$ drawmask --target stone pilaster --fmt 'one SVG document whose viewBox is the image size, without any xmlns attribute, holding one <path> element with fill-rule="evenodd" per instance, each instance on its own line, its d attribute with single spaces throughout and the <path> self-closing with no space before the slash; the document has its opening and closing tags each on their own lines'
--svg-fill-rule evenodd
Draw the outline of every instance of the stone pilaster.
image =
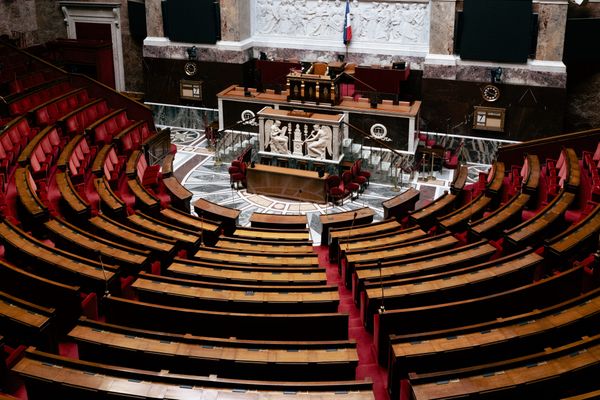
<svg viewBox="0 0 600 400">
<path fill-rule="evenodd" d="M 160 38 L 164 37 L 163 23 L 161 3 L 161 0 L 145 0 L 147 37 Z"/>
<path fill-rule="evenodd" d="M 251 1 L 247 0 L 220 0 L 221 28 L 221 40 L 226 41 L 242 41 L 249 38 L 251 34 L 250 28 L 251 26 Z"/>
<path fill-rule="evenodd" d="M 453 55 L 454 39 L 454 30 L 455 18 L 456 0 L 431 0 L 430 34 L 429 49 L 429 54 Z"/>
<path fill-rule="evenodd" d="M 566 23 L 567 19 L 568 4 L 568 0 L 539 0 L 537 5 L 538 19 L 538 32 L 537 45 L 535 59 L 541 61 L 562 61 Z"/>
</svg>

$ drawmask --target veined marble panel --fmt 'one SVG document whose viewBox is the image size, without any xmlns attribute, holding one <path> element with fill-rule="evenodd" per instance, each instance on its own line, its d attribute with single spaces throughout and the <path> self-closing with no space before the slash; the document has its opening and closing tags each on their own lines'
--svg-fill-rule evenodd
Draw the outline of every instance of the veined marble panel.
<svg viewBox="0 0 600 400">
<path fill-rule="evenodd" d="M 253 25 L 253 40 L 262 43 L 272 43 L 273 47 L 284 47 L 292 40 L 309 46 L 329 43 L 342 43 L 346 1 L 336 0 L 254 0 L 255 10 Z M 378 2 L 353 0 L 350 4 L 351 23 L 353 34 L 350 49 L 354 46 L 367 46 L 371 44 L 376 46 L 414 48 L 420 51 L 428 49 L 430 17 L 429 2 L 417 1 Z M 281 42 L 282 46 L 276 44 Z"/>
<path fill-rule="evenodd" d="M 488 82 L 490 79 L 490 70 L 501 65 L 503 69 L 502 82 L 506 84 L 536 86 L 565 88 L 567 76 L 565 71 L 547 71 L 538 69 L 531 63 L 520 65 L 508 64 L 500 63 L 480 62 L 479 65 L 474 62 L 460 64 L 448 65 L 440 64 L 426 63 L 423 69 L 424 73 L 423 78 L 442 79 L 476 82 Z"/>
<path fill-rule="evenodd" d="M 192 129 L 204 130 L 207 124 L 218 121 L 218 111 L 214 110 L 168 105 L 151 103 L 147 103 L 152 110 L 155 122 L 156 125 L 178 127 Z"/>
<path fill-rule="evenodd" d="M 343 51 L 310 50 L 304 49 L 286 48 L 268 47 L 258 46 L 253 48 L 254 56 L 257 59 L 262 51 L 271 59 L 276 60 L 295 59 L 314 62 L 315 61 L 330 62 L 337 61 L 337 54 L 343 54 Z M 357 52 L 350 50 L 347 57 L 346 61 L 362 65 L 370 65 L 389 66 L 394 62 L 400 60 L 405 61 L 410 68 L 414 70 L 422 70 L 425 57 L 399 55 L 378 52 L 381 49 L 374 49 L 374 53 Z"/>
</svg>

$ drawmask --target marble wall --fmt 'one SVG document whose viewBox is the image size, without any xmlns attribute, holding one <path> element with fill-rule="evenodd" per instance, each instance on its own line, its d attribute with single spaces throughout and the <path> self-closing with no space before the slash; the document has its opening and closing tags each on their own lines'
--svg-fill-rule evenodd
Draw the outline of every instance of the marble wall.
<svg viewBox="0 0 600 400">
<path fill-rule="evenodd" d="M 121 0 L 121 24 L 123 55 L 123 60 L 125 79 L 125 91 L 142 92 L 144 89 L 144 79 L 142 63 L 142 55 L 143 41 L 135 38 L 131 36 L 129 28 L 129 18 L 127 4 L 127 0 Z"/>
<path fill-rule="evenodd" d="M 249 38 L 251 34 L 251 1 L 247 0 L 220 0 L 221 28 L 221 39 L 225 41 L 240 41 Z"/>
<path fill-rule="evenodd" d="M 569 76 L 569 80 L 567 88 L 568 99 L 567 104 L 566 125 L 565 127 L 567 131 L 574 131 L 583 130 L 600 127 L 600 113 L 596 110 L 600 110 L 600 62 L 580 61 L 578 62 L 568 62 Z M 568 18 L 600 18 L 600 2 L 590 2 L 583 6 L 569 5 L 568 14 Z"/>
<path fill-rule="evenodd" d="M 6 35 L 17 43 L 18 47 L 27 47 L 38 44 L 41 44 L 58 37 L 66 37 L 66 30 L 63 21 L 62 14 L 55 1 L 31 0 L 21 0 L 17 1 L 0 1 L 0 35 Z"/>
<path fill-rule="evenodd" d="M 147 36 L 152 37 L 164 37 L 163 22 L 161 3 L 161 0 L 145 0 L 146 20 Z"/>
<path fill-rule="evenodd" d="M 431 4 L 431 26 L 429 44 L 429 52 L 435 54 L 449 55 L 453 54 L 454 42 L 453 37 L 454 39 L 455 0 L 433 0 Z"/>
<path fill-rule="evenodd" d="M 0 1 L 0 35 L 7 35 L 16 42 L 19 47 L 27 47 L 43 43 L 58 38 L 67 38 L 67 32 L 64 20 L 64 16 L 57 1 L 39 0 L 20 0 L 18 1 Z M 127 9 L 127 0 L 121 0 L 120 16 L 121 14 L 120 24 L 122 36 L 123 57 L 126 91 L 142 91 L 144 86 L 142 64 L 142 41 L 133 39 L 129 32 L 129 19 Z M 78 0 L 82 2 L 93 3 L 98 1 L 92 0 Z"/>
<path fill-rule="evenodd" d="M 564 46 L 564 38 L 567 14 L 567 4 L 549 4 L 541 3 L 537 5 L 538 21 L 538 38 L 535 58 L 538 60 L 562 61 L 563 50 Z"/>
</svg>

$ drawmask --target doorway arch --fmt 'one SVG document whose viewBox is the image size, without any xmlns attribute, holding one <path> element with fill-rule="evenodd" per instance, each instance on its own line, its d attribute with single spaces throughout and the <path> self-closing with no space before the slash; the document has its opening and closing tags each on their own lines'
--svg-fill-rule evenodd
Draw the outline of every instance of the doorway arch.
<svg viewBox="0 0 600 400">
<path fill-rule="evenodd" d="M 122 43 L 120 3 L 106 2 L 59 1 L 66 25 L 67 29 L 67 34 L 69 39 L 77 39 L 77 23 L 86 24 L 104 24 L 110 26 L 115 87 L 116 91 L 121 91 L 125 90 L 125 86 Z"/>
</svg>

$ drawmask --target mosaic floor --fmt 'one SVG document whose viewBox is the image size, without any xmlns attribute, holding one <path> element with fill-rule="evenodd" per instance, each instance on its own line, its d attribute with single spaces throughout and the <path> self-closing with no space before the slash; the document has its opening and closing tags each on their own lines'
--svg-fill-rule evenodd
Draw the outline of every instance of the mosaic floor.
<svg viewBox="0 0 600 400">
<path fill-rule="evenodd" d="M 215 163 L 214 154 L 208 147 L 203 132 L 191 129 L 171 128 L 171 140 L 178 148 L 174 163 L 174 174 L 186 188 L 193 193 L 192 203 L 198 198 L 203 198 L 216 203 L 241 210 L 239 224 L 245 226 L 249 225 L 249 218 L 253 212 L 280 214 L 307 214 L 313 243 L 320 243 L 321 233 L 321 226 L 318 215 L 348 211 L 367 206 L 376 210 L 375 221 L 383 219 L 382 201 L 397 195 L 413 186 L 421 192 L 420 202 L 429 201 L 438 197 L 450 187 L 453 171 L 449 170 L 434 173 L 435 178 L 425 181 L 416 176 L 410 182 L 406 182 L 408 175 L 404 175 L 403 183 L 401 187 L 373 182 L 356 200 L 345 199 L 343 206 L 324 205 L 289 200 L 247 193 L 245 189 L 235 190 L 230 187 L 228 171 L 229 163 Z M 469 167 L 470 175 L 475 179 L 480 171 L 487 171 L 488 165 L 474 165 Z"/>
</svg>

